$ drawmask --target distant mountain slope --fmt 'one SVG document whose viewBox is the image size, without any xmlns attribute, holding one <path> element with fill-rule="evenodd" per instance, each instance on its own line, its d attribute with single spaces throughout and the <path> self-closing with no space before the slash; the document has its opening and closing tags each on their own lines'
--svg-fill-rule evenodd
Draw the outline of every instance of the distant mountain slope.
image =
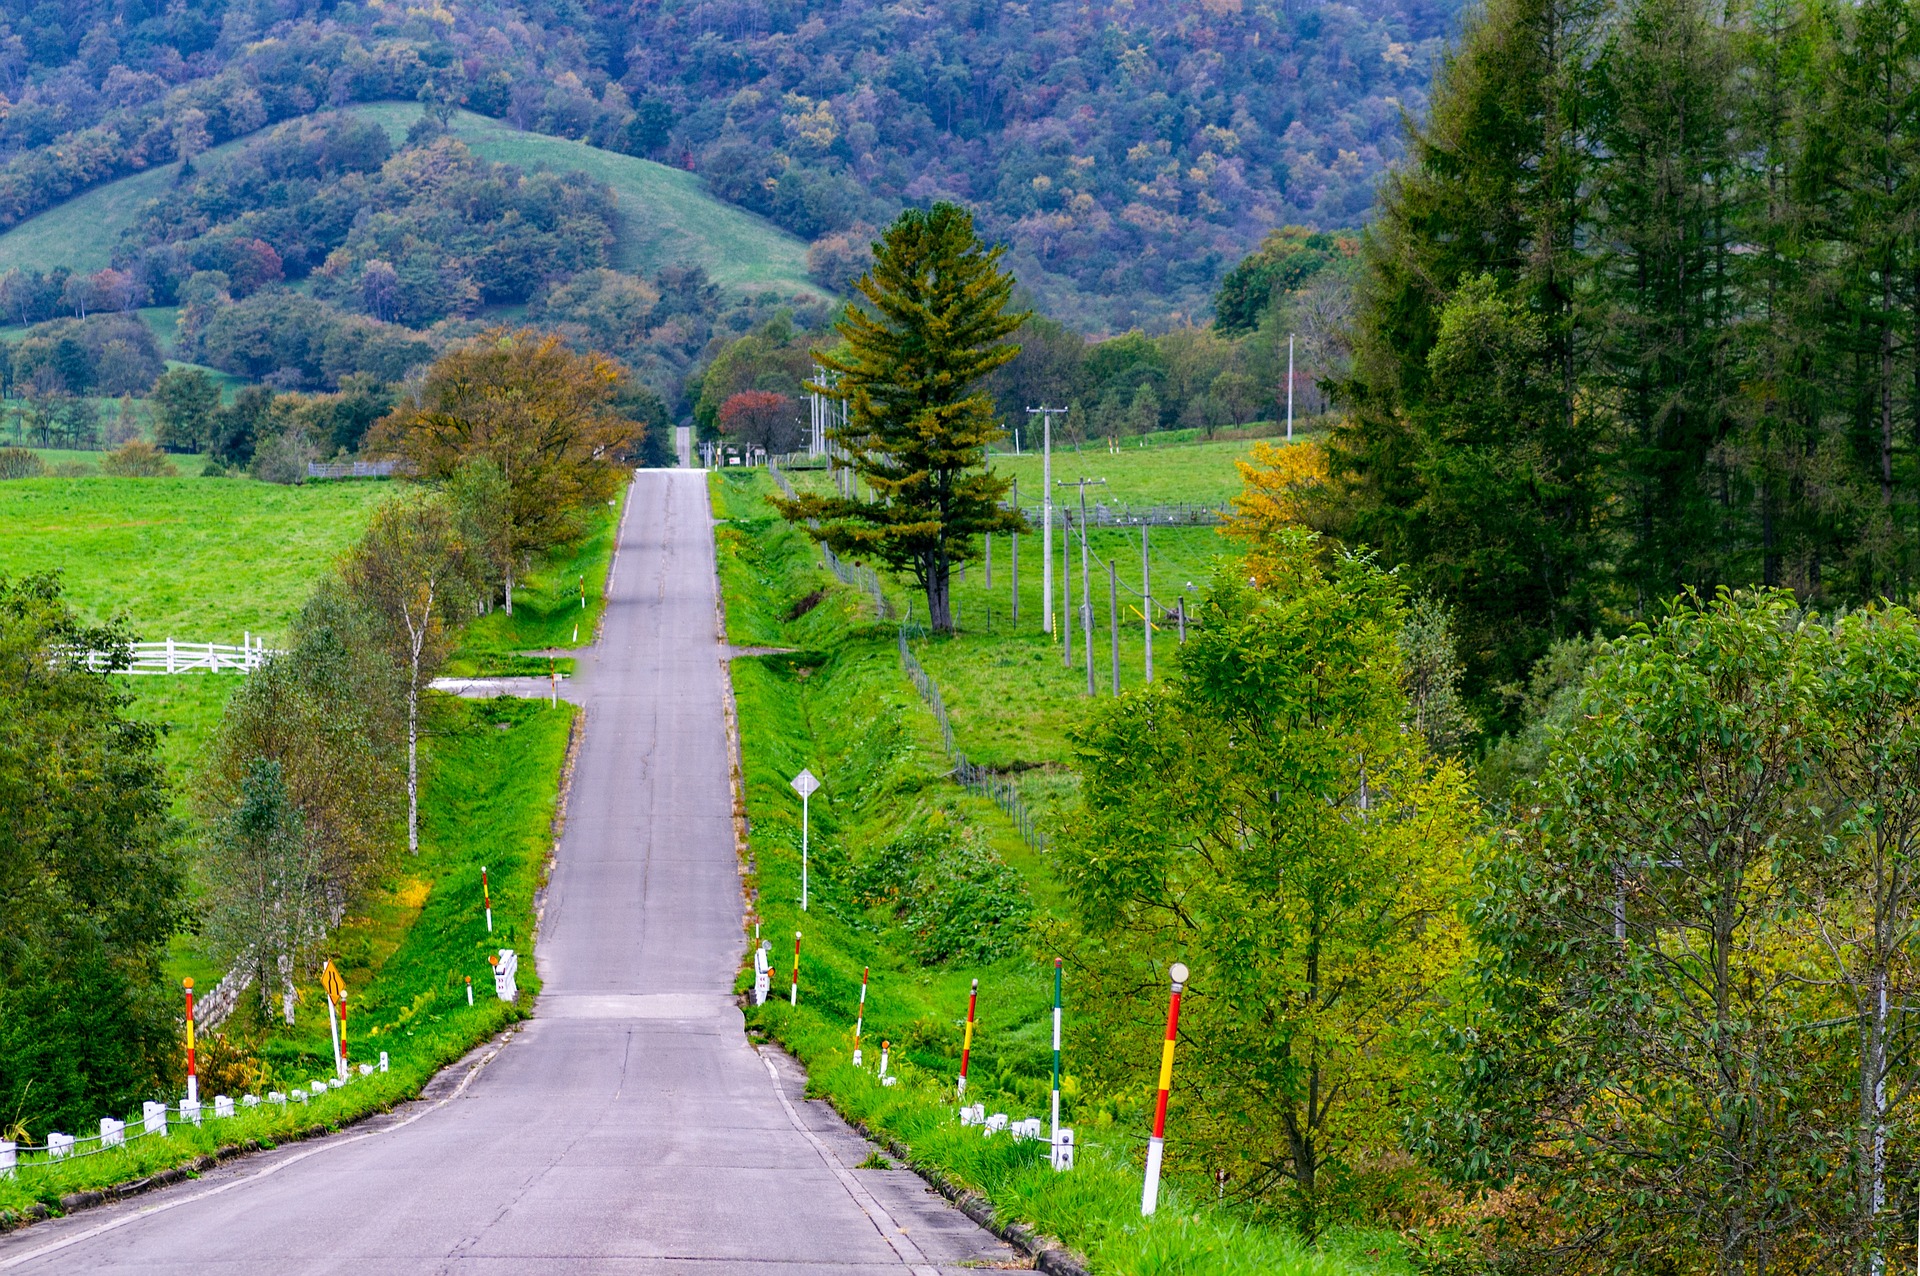
<svg viewBox="0 0 1920 1276">
<path fill-rule="evenodd" d="M 324 107 L 393 100 L 461 106 L 511 125 L 689 169 L 721 198 L 754 211 L 842 258 L 904 205 L 951 197 L 974 207 L 987 233 L 1010 244 L 1013 267 L 1055 315 L 1100 329 L 1203 315 L 1221 278 L 1275 226 L 1299 222 L 1330 230 L 1366 221 L 1378 177 L 1400 152 L 1402 111 L 1423 115 L 1431 70 L 1463 0 L 894 0 L 465 0 L 459 5 L 338 4 L 330 0 L 0 0 L 0 226 L 12 226 L 72 195 Z M 726 248 L 715 259 L 741 272 Z"/>
<path fill-rule="evenodd" d="M 450 133 L 485 159 L 531 169 L 542 164 L 559 171 L 578 170 L 610 185 L 615 193 L 621 223 L 614 264 L 646 276 L 665 266 L 701 266 L 722 287 L 824 295 L 806 276 L 806 243 L 755 214 L 717 199 L 696 175 L 655 162 L 548 135 L 522 132 L 500 121 L 458 110 L 450 120 Z M 165 192 L 177 175 L 177 162 L 89 189 L 0 235 L 0 269 L 94 271 L 109 264 L 113 250 L 144 204 Z M 397 142 L 421 113 L 418 104 L 380 103 L 347 108 L 349 112 L 378 122 Z M 242 137 L 200 154 L 193 162 L 203 168 L 247 145 Z"/>
</svg>

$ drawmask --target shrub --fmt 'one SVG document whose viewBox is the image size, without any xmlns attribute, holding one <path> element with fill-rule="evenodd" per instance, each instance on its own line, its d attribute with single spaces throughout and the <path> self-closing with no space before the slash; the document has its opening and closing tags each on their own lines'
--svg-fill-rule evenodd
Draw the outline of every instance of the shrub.
<svg viewBox="0 0 1920 1276">
<path fill-rule="evenodd" d="M 106 453 L 101 462 L 100 471 L 104 475 L 120 477 L 170 477 L 178 475 L 178 470 L 170 460 L 150 443 L 136 439 L 126 443 L 116 450 Z"/>
<path fill-rule="evenodd" d="M 977 840 L 961 836 L 949 827 L 933 825 L 896 836 L 856 870 L 853 883 L 856 900 L 866 906 L 885 906 L 909 933 L 914 957 L 926 966 L 951 961 L 990 962 L 1019 948 L 1033 910 L 1022 877 Z"/>
<path fill-rule="evenodd" d="M 0 479 L 37 477 L 45 474 L 45 467 L 37 453 L 25 448 L 11 447 L 0 449 Z"/>
</svg>

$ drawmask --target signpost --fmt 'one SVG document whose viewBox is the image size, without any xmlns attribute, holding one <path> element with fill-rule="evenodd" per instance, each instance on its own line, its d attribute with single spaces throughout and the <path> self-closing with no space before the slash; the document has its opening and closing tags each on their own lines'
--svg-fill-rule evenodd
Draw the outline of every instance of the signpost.
<svg viewBox="0 0 1920 1276">
<path fill-rule="evenodd" d="M 347 1068 L 345 1050 L 345 1005 L 346 991 L 343 979 L 330 959 L 322 967 L 322 984 L 327 996 L 330 1029 L 333 1043 L 335 1068 L 337 1075 L 344 1079 Z"/>
<path fill-rule="evenodd" d="M 793 789 L 803 798 L 803 827 L 802 906 L 803 912 L 808 911 L 809 892 L 808 887 L 808 862 L 809 858 L 810 820 L 809 802 L 811 794 L 821 786 L 810 770 L 804 769 L 790 782 Z"/>
</svg>

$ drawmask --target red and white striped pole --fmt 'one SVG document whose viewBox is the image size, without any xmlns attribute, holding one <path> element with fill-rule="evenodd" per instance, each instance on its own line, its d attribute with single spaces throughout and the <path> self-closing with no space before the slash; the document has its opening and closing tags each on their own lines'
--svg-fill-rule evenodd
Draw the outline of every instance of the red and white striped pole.
<svg viewBox="0 0 1920 1276">
<path fill-rule="evenodd" d="M 855 1067 L 861 1066 L 862 1062 L 861 1040 L 869 972 L 870 968 L 864 966 L 857 1013 L 852 1060 Z"/>
<path fill-rule="evenodd" d="M 800 966 L 800 956 L 802 933 L 797 930 L 795 934 L 794 953 L 790 993 L 790 1005 L 797 1007 L 798 983 L 798 978 Z"/>
<path fill-rule="evenodd" d="M 1141 1211 L 1143 1217 L 1152 1215 L 1156 1208 L 1163 1155 L 1165 1126 L 1181 995 L 1189 974 L 1188 967 L 1176 961 L 1171 967 L 1171 999 L 1160 1069 L 1154 1125 L 1148 1148 Z"/>
<path fill-rule="evenodd" d="M 966 1086 L 969 1061 L 971 1040 L 974 1028 L 978 986 L 977 978 L 972 980 L 963 1043 L 963 1050 L 958 1083 L 958 1093 L 963 1099 Z"/>
<path fill-rule="evenodd" d="M 490 900 L 490 888 L 488 877 L 487 868 L 482 865 L 483 897 L 487 930 L 490 935 L 493 930 Z"/>
<path fill-rule="evenodd" d="M 195 1040 L 193 980 L 189 977 L 184 979 L 186 1047 L 186 1096 L 189 1102 L 198 1102 Z"/>
</svg>

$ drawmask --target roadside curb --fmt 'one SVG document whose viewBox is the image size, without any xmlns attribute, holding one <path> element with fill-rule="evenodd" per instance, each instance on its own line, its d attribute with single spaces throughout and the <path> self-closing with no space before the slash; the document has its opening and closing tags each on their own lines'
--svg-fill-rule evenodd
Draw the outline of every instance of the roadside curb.
<svg viewBox="0 0 1920 1276">
<path fill-rule="evenodd" d="M 1092 1276 L 1089 1260 L 1053 1237 L 1043 1234 L 1021 1222 L 1001 1223 L 996 1219 L 992 1203 L 987 1197 L 950 1181 L 938 1168 L 915 1161 L 908 1146 L 893 1138 L 874 1133 L 861 1120 L 849 1119 L 850 1126 L 863 1137 L 882 1147 L 895 1159 L 918 1175 L 976 1224 L 1026 1253 L 1034 1260 L 1034 1269 L 1057 1276 Z"/>
<path fill-rule="evenodd" d="M 996 1218 L 990 1198 L 953 1182 L 937 1167 L 915 1160 L 909 1146 L 890 1136 L 873 1131 L 863 1120 L 847 1115 L 828 1093 L 822 1099 L 862 1138 L 886 1151 L 892 1158 L 917 1175 L 980 1227 L 1032 1257 L 1035 1270 L 1058 1276 L 1091 1276 L 1090 1260 L 1054 1238 L 1020 1222 L 1001 1223 Z M 785 1056 L 805 1076 L 809 1075 L 805 1066 L 783 1043 L 771 1037 L 754 1047 L 758 1050 L 774 1050 Z M 746 1009 L 746 996 L 738 995 L 735 1003 Z"/>
<path fill-rule="evenodd" d="M 70 1193 L 60 1197 L 58 1211 L 41 1201 L 21 1211 L 0 1211 L 0 1234 L 7 1234 L 40 1222 L 117 1202 L 194 1179 L 223 1163 L 284 1146 L 334 1135 L 388 1114 L 406 1104 L 441 1099 L 450 1087 L 445 1083 L 457 1072 L 471 1073 L 489 1059 L 519 1028 L 517 1021 L 477 1044 L 427 1078 L 415 1094 L 329 1124 L 314 1124 L 273 1138 L 270 1143 L 255 1138 L 220 1147 L 215 1151 L 136 1180 Z"/>
</svg>

